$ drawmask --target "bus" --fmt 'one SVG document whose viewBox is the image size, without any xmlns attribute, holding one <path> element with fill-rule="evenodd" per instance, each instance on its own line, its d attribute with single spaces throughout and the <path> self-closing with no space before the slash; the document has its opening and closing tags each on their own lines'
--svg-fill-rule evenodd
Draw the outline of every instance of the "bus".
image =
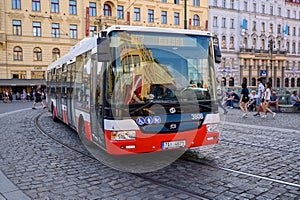
<svg viewBox="0 0 300 200">
<path fill-rule="evenodd" d="M 83 39 L 71 48 L 69 52 L 49 65 L 47 69 L 47 102 L 54 121 L 61 121 L 77 131 L 83 143 L 87 145 L 92 145 L 112 155 L 138 154 L 159 151 L 167 151 L 179 149 L 186 149 L 206 145 L 217 144 L 219 140 L 219 124 L 220 120 L 216 95 L 215 64 L 221 62 L 221 54 L 216 40 L 209 32 L 192 30 L 148 27 L 126 26 L 116 25 L 99 32 L 97 36 Z"/>
</svg>

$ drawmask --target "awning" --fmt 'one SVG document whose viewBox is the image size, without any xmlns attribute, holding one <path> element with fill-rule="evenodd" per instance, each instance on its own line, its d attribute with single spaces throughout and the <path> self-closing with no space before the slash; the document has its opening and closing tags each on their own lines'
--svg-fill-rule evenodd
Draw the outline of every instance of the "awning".
<svg viewBox="0 0 300 200">
<path fill-rule="evenodd" d="M 0 79 L 0 86 L 36 86 L 41 84 L 42 85 L 46 85 L 46 80 L 44 79 Z"/>
</svg>

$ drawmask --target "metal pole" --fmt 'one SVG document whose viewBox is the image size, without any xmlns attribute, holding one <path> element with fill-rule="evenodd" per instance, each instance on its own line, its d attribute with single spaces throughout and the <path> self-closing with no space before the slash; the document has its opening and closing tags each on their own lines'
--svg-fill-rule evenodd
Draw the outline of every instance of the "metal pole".
<svg viewBox="0 0 300 200">
<path fill-rule="evenodd" d="M 184 29 L 187 29 L 187 0 L 184 0 Z"/>
</svg>

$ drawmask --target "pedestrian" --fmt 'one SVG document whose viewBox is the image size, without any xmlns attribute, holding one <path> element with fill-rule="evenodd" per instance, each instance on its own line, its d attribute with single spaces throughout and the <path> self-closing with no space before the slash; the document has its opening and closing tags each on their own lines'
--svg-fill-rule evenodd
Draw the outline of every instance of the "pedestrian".
<svg viewBox="0 0 300 200">
<path fill-rule="evenodd" d="M 264 101 L 263 97 L 265 88 L 264 87 L 263 83 L 262 82 L 261 78 L 259 78 L 257 79 L 258 87 L 258 96 L 256 104 L 257 108 L 257 113 L 253 116 L 260 116 L 260 111 L 263 111 L 264 113 L 264 106 L 263 108 L 262 104 Z"/>
<path fill-rule="evenodd" d="M 243 116 L 243 118 L 247 118 L 248 116 L 248 110 L 247 108 L 249 100 L 249 91 L 247 87 L 247 84 L 246 83 L 242 83 L 242 88 L 240 100 L 240 107 L 243 112 L 242 118 Z"/>
<path fill-rule="evenodd" d="M 263 107 L 264 105 L 264 115 L 260 117 L 262 118 L 266 118 L 267 116 L 267 111 L 269 111 L 272 115 L 274 119 L 276 115 L 276 113 L 272 111 L 269 107 L 270 107 L 269 102 L 270 104 L 271 88 L 271 83 L 269 82 L 266 83 L 266 88 L 264 96 L 265 100 L 263 101 L 265 101 Z"/>
<path fill-rule="evenodd" d="M 290 102 L 291 102 L 293 106 L 298 107 L 298 110 L 300 110 L 300 99 L 298 95 L 296 90 L 294 91 L 293 92 L 293 93 L 290 98 Z"/>
<path fill-rule="evenodd" d="M 24 88 L 23 91 L 21 95 L 21 98 L 23 102 L 26 102 L 27 94 L 26 90 Z"/>
<path fill-rule="evenodd" d="M 39 101 L 44 109 L 46 108 L 46 107 L 43 102 L 42 99 L 42 94 L 41 85 L 38 85 L 37 89 L 36 87 L 35 96 L 35 101 L 34 101 L 32 109 L 36 109 L 36 103 L 39 103 Z"/>
<path fill-rule="evenodd" d="M 278 102 L 279 100 L 277 94 L 276 96 L 276 91 L 273 91 L 271 97 L 270 95 L 270 99 L 269 106 L 275 106 L 275 112 L 278 113 L 279 111 L 279 107 Z"/>
<path fill-rule="evenodd" d="M 234 106 L 234 102 L 238 103 L 239 101 L 240 103 L 240 97 L 236 94 L 234 90 L 232 90 L 231 93 L 227 99 L 227 106 L 231 108 L 231 110 Z"/>
</svg>

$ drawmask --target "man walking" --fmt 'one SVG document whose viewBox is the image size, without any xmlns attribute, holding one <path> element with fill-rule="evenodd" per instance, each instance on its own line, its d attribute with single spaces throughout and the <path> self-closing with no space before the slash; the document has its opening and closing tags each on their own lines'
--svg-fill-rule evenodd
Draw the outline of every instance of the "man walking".
<svg viewBox="0 0 300 200">
<path fill-rule="evenodd" d="M 263 83 L 262 85 L 262 81 L 261 78 L 259 78 L 257 79 L 258 87 L 258 96 L 256 104 L 257 108 L 257 113 L 253 116 L 260 116 L 260 111 L 266 112 L 265 111 L 265 110 L 263 106 L 262 105 L 263 101 L 264 102 L 263 96 L 264 92 L 265 89 Z"/>
<path fill-rule="evenodd" d="M 39 101 L 44 109 L 46 108 L 46 107 L 43 102 L 42 100 L 42 96 L 41 85 L 38 85 L 37 89 L 36 87 L 35 96 L 35 101 L 34 101 L 32 109 L 36 109 L 36 103 L 39 103 Z"/>
</svg>

